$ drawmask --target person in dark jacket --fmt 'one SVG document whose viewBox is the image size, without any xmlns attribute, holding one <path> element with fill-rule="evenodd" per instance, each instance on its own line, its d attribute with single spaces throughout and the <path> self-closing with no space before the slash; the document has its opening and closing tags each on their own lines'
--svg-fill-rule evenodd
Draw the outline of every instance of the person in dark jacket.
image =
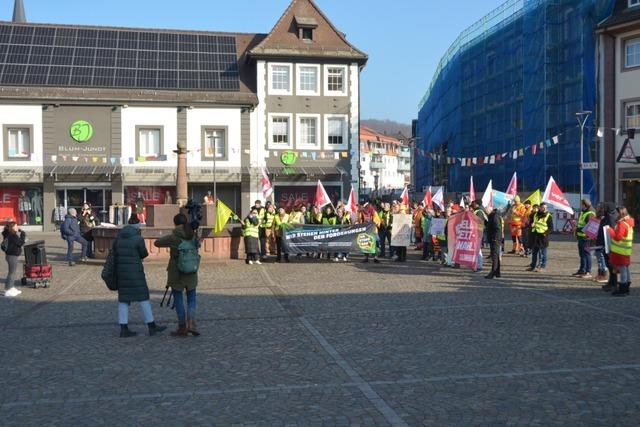
<svg viewBox="0 0 640 427">
<path fill-rule="evenodd" d="M 93 244 L 94 240 L 92 234 L 92 229 L 98 225 L 98 220 L 94 217 L 92 208 L 90 204 L 84 202 L 79 220 L 79 224 L 82 237 L 88 242 L 87 246 L 87 250 L 86 254 L 87 258 L 93 258 Z"/>
<path fill-rule="evenodd" d="M 549 235 L 553 229 L 553 222 L 552 215 L 547 211 L 547 207 L 545 203 L 541 203 L 538 210 L 532 218 L 533 219 L 531 233 L 532 247 L 533 251 L 532 256 L 532 261 L 527 271 L 544 272 L 547 264 L 547 251 L 549 244 Z"/>
<path fill-rule="evenodd" d="M 155 323 L 150 303 L 150 296 L 143 265 L 142 260 L 149 255 L 139 229 L 140 221 L 134 212 L 128 222 L 128 225 L 123 228 L 114 242 L 113 247 L 115 251 L 115 275 L 118 286 L 120 337 L 125 338 L 137 335 L 134 331 L 129 330 L 128 323 L 129 306 L 133 302 L 139 303 L 150 336 L 154 336 L 158 333 L 165 330 L 167 326 L 160 326 Z"/>
<path fill-rule="evenodd" d="M 492 262 L 491 271 L 485 278 L 490 279 L 501 277 L 501 258 L 502 236 L 502 222 L 499 213 L 492 207 L 489 206 L 484 208 L 487 218 L 486 222 L 487 240 L 490 246 L 490 257 Z"/>
<path fill-rule="evenodd" d="M 599 269 L 601 268 L 601 261 L 600 257 L 602 256 L 605 265 L 603 271 L 603 275 L 598 282 L 607 283 L 601 287 L 605 291 L 611 291 L 617 289 L 617 276 L 613 271 L 613 267 L 611 264 L 609 254 L 607 254 L 605 250 L 604 227 L 608 226 L 615 229 L 618 219 L 618 214 L 615 203 L 605 202 L 602 207 L 599 230 L 596 240 L 596 257 L 598 261 Z M 609 273 L 608 279 L 606 276 L 607 272 Z M 608 281 L 604 282 L 605 277 Z"/>
<path fill-rule="evenodd" d="M 82 237 L 77 215 L 76 209 L 70 208 L 61 227 L 61 236 L 66 241 L 68 246 L 67 253 L 67 260 L 70 266 L 74 266 L 75 264 L 73 256 L 74 243 L 77 242 L 81 244 L 81 261 L 86 261 L 86 254 L 88 242 Z"/>
<path fill-rule="evenodd" d="M 8 272 L 5 283 L 5 291 L 4 296 L 8 298 L 13 298 L 23 293 L 14 286 L 14 285 L 18 262 L 22 247 L 25 243 L 25 232 L 18 229 L 17 223 L 12 221 L 6 224 L 2 233 L 3 248 L 5 249 L 5 258 L 8 265 Z"/>
</svg>

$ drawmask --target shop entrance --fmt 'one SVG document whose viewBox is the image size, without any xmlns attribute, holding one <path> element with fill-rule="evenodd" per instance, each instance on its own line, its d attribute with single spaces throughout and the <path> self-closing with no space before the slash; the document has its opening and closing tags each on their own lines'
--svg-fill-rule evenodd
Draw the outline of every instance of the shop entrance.
<svg viewBox="0 0 640 427">
<path fill-rule="evenodd" d="M 622 182 L 623 188 L 622 196 L 623 200 L 623 205 L 628 209 L 629 213 L 635 220 L 638 226 L 640 219 L 640 180 L 631 180 Z"/>
<path fill-rule="evenodd" d="M 62 206 L 66 209 L 75 208 L 79 214 L 84 203 L 90 204 L 92 208 L 94 216 L 105 222 L 107 218 L 108 209 L 112 202 L 112 193 L 111 188 L 101 187 L 70 187 L 66 188 L 56 188 L 56 203 L 58 207 Z"/>
</svg>

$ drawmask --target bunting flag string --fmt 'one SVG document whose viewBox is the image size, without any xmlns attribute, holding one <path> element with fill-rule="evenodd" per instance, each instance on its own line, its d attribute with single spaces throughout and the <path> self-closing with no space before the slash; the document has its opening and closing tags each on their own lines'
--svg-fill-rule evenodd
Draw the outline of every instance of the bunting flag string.
<svg viewBox="0 0 640 427">
<path fill-rule="evenodd" d="M 565 133 L 561 133 L 546 140 L 535 144 L 529 145 L 507 152 L 497 153 L 485 156 L 463 157 L 440 154 L 427 151 L 417 147 L 414 150 L 416 155 L 435 160 L 439 162 L 443 160 L 446 164 L 455 165 L 459 163 L 461 167 L 467 167 L 489 165 L 493 165 L 501 161 L 509 159 L 515 160 L 525 156 L 528 152 L 535 156 L 541 151 L 549 148 L 560 143 L 560 137 Z"/>
</svg>

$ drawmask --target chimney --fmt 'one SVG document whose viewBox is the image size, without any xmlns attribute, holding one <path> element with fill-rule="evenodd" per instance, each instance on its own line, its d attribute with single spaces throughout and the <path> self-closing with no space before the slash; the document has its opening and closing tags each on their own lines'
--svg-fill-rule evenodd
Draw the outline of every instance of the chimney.
<svg viewBox="0 0 640 427">
<path fill-rule="evenodd" d="M 16 23 L 26 23 L 26 17 L 23 2 L 22 0 L 15 0 L 14 6 L 13 17 L 12 21 Z"/>
</svg>

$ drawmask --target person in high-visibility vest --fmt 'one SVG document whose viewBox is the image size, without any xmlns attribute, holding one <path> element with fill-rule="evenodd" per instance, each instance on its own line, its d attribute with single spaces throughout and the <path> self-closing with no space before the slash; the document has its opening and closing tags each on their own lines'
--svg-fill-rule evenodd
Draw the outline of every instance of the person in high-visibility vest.
<svg viewBox="0 0 640 427">
<path fill-rule="evenodd" d="M 258 258 L 259 250 L 259 226 L 260 222 L 257 209 L 252 209 L 249 214 L 244 220 L 242 225 L 245 248 L 246 256 L 246 263 L 250 265 L 255 264 L 261 264 L 261 262 Z"/>
<path fill-rule="evenodd" d="M 578 252 L 580 260 L 580 265 L 578 271 L 572 276 L 588 279 L 592 279 L 591 271 L 592 267 L 592 255 L 590 251 L 590 244 L 591 240 L 587 237 L 583 231 L 583 229 L 588 223 L 590 218 L 596 216 L 596 214 L 592 207 L 591 202 L 587 199 L 583 199 L 581 202 L 582 209 L 577 222 L 576 229 L 576 235 L 578 242 Z"/>
<path fill-rule="evenodd" d="M 346 226 L 351 225 L 351 219 L 349 214 L 345 210 L 343 206 L 337 208 L 336 215 L 336 224 L 339 225 Z M 336 253 L 334 261 L 340 261 L 347 262 L 348 252 L 344 252 L 342 253 Z"/>
<path fill-rule="evenodd" d="M 619 276 L 618 281 L 618 288 L 611 294 L 615 296 L 625 296 L 629 294 L 629 290 L 631 283 L 631 279 L 629 267 L 631 262 L 631 257 L 633 250 L 633 242 L 635 222 L 630 216 L 625 206 L 617 209 L 619 216 L 615 229 L 609 228 L 609 233 L 611 238 L 610 245 L 610 263 Z"/>
<path fill-rule="evenodd" d="M 513 248 L 510 254 L 515 254 L 524 255 L 524 251 L 521 240 L 522 238 L 522 233 L 524 222 L 524 217 L 526 213 L 526 207 L 520 202 L 520 198 L 517 194 L 514 199 L 514 203 L 511 209 L 511 216 L 510 223 Z"/>
<path fill-rule="evenodd" d="M 549 235 L 553 228 L 553 222 L 552 215 L 547 211 L 547 207 L 545 203 L 541 203 L 537 211 L 533 216 L 531 235 L 532 245 L 532 261 L 527 271 L 544 272 L 547 264 L 547 252 L 549 244 Z"/>
<path fill-rule="evenodd" d="M 277 215 L 275 207 L 271 202 L 267 202 L 265 212 L 264 210 L 263 216 L 259 216 L 260 222 L 260 246 L 261 250 L 260 255 L 262 261 L 264 261 L 268 254 L 274 254 L 275 240 L 273 227 L 275 218 Z"/>
<path fill-rule="evenodd" d="M 290 217 L 286 212 L 284 208 L 280 207 L 278 213 L 274 219 L 274 233 L 276 241 L 276 262 L 282 262 L 282 255 L 284 255 L 285 262 L 289 262 L 289 256 L 288 252 L 284 250 L 283 243 L 285 228 L 289 223 Z"/>
</svg>

